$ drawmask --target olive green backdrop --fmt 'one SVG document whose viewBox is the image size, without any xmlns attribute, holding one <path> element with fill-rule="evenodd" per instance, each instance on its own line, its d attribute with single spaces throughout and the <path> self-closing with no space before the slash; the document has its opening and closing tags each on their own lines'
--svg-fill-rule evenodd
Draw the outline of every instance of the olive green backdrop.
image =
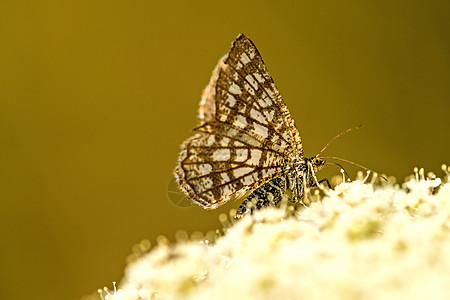
<svg viewBox="0 0 450 300">
<path fill-rule="evenodd" d="M 228 51 L 233 40 L 240 32 L 247 34 L 258 47 L 300 130 L 306 155 L 314 156 L 330 138 L 342 130 L 363 123 L 365 127 L 338 140 L 324 153 L 346 158 L 403 180 L 417 165 L 441 175 L 440 164 L 449 163 L 450 67 L 450 1 L 230 1 L 222 2 L 202 1 L 1 1 L 0 6 L 0 299 L 77 299 L 121 278 L 127 256 L 133 245 L 146 237 L 153 242 L 160 233 L 172 239 L 177 230 L 202 231 L 218 228 L 217 211 L 210 212 L 195 206 L 180 209 L 168 200 L 167 189 L 182 141 L 190 135 L 190 130 L 196 123 L 197 106 L 202 92 L 218 59 Z M 339 174 L 339 168 L 330 166 L 320 176 Z M 229 203 L 221 212 L 237 207 L 237 203 Z M 347 171 L 353 176 L 357 169 L 349 165 Z"/>
</svg>

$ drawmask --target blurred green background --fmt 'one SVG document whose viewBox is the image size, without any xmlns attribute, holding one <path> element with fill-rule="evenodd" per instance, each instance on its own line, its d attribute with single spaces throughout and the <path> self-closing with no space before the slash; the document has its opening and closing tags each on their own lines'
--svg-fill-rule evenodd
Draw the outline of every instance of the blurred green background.
<svg viewBox="0 0 450 300">
<path fill-rule="evenodd" d="M 201 94 L 218 59 L 227 52 L 238 33 L 243 32 L 251 38 L 259 49 L 299 128 L 307 156 L 313 156 L 338 132 L 362 123 L 365 127 L 338 140 L 323 154 L 344 157 L 402 180 L 417 165 L 441 175 L 440 164 L 450 162 L 449 148 L 450 102 L 450 1 L 222 1 L 17 1 L 3 0 L 0 4 L 0 274 L 0 299 L 77 299 L 121 278 L 131 246 L 146 237 L 153 242 L 161 233 L 171 240 L 178 229 L 205 231 L 221 227 L 216 217 L 239 203 L 230 203 L 217 211 L 206 211 L 197 206 L 182 208 L 173 205 L 167 197 L 168 186 L 181 144 L 196 124 L 196 113 Z M 338 168 L 332 166 L 320 173 L 321 177 L 340 173 Z M 353 177 L 357 169 L 350 165 L 347 170 Z"/>
</svg>

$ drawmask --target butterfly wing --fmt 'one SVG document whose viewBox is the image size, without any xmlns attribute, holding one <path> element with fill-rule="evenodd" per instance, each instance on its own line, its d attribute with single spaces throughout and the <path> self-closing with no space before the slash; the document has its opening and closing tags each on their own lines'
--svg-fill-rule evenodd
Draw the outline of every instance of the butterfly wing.
<svg viewBox="0 0 450 300">
<path fill-rule="evenodd" d="M 254 45 L 245 35 L 241 34 L 235 40 L 229 53 L 220 60 L 202 97 L 199 110 L 200 125 L 194 129 L 198 133 L 183 143 L 175 175 L 182 190 L 197 203 L 208 209 L 213 209 L 229 200 L 243 197 L 265 182 L 287 170 L 290 161 L 303 155 L 301 140 L 293 120 L 258 51 Z"/>
</svg>

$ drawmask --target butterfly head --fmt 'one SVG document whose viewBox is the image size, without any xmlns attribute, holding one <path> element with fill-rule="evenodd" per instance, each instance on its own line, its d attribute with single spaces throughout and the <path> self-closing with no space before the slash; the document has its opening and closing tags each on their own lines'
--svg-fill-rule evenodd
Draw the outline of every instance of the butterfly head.
<svg viewBox="0 0 450 300">
<path fill-rule="evenodd" d="M 312 165 L 315 171 L 322 169 L 326 162 L 325 160 L 318 156 L 315 156 L 311 158 L 310 157 L 309 161 Z"/>
</svg>

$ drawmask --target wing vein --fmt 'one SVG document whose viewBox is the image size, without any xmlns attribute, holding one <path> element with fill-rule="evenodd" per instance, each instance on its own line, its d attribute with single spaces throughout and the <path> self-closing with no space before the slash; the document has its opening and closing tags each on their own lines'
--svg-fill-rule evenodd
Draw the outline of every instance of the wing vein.
<svg viewBox="0 0 450 300">
<path fill-rule="evenodd" d="M 237 181 L 258 171 L 260 170 L 255 169 L 253 171 L 241 176 L 227 182 L 213 187 L 205 190 L 199 193 L 200 194 L 204 194 L 217 188 L 219 188 L 225 186 L 229 184 Z M 246 186 L 252 187 L 255 183 L 258 183 L 258 181 L 256 181 L 252 184 Z M 278 173 L 274 173 L 270 175 L 271 177 L 272 178 Z M 281 171 L 280 174 L 282 173 Z"/>
<path fill-rule="evenodd" d="M 249 81 L 235 68 L 230 64 L 228 66 L 234 70 L 252 89 L 256 92 L 257 91 Z M 292 143 L 288 141 L 272 127 L 269 127 L 259 122 L 257 122 L 265 127 L 271 128 L 275 133 L 289 145 L 293 144 Z M 284 127 L 288 128 L 283 113 L 279 110 L 277 109 L 281 116 L 281 120 L 283 121 Z M 227 74 L 224 73 L 224 72 L 220 72 L 223 74 L 230 80 L 232 81 L 239 86 L 240 86 L 237 81 L 236 81 Z M 269 99 L 274 100 L 273 103 L 278 103 L 273 98 L 269 96 L 265 88 L 262 88 L 263 91 Z M 252 104 L 256 105 L 261 112 L 264 109 L 256 102 L 258 101 L 252 101 Z M 266 119 L 269 125 L 272 122 L 268 120 L 264 114 L 261 115 Z M 250 75 L 257 81 L 253 74 L 248 74 Z M 257 100 L 252 96 L 254 95 L 250 95 L 252 99 Z M 222 86 L 218 85 L 219 87 L 223 89 L 224 88 Z M 224 89 L 227 93 L 228 89 Z M 252 118 L 252 119 L 256 121 L 256 120 Z"/>
</svg>

